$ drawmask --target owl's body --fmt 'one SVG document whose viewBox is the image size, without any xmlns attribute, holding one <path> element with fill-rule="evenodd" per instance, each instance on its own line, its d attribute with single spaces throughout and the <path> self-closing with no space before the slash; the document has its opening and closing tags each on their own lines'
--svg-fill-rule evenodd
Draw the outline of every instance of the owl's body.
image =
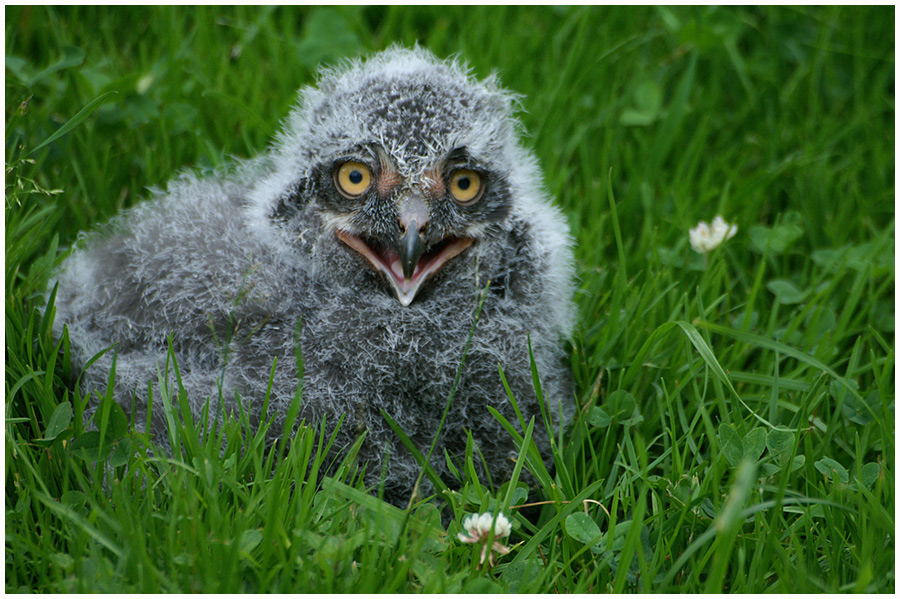
<svg viewBox="0 0 900 599">
<path fill-rule="evenodd" d="M 60 270 L 56 327 L 68 326 L 76 361 L 82 365 L 109 345 L 116 351 L 116 398 L 128 409 L 136 397 L 137 423 L 145 419 L 148 384 L 165 365 L 170 334 L 186 394 L 198 417 L 208 399 L 212 414 L 236 409 L 237 396 L 258 422 L 275 361 L 268 415 L 275 415 L 274 435 L 301 385 L 298 355 L 303 361 L 300 417 L 311 423 L 343 421 L 336 446 L 345 446 L 366 432 L 359 459 L 369 462 L 370 484 L 379 483 L 382 459 L 391 454 L 384 482 L 387 498 L 397 502 L 407 500 L 419 468 L 380 414 L 384 409 L 425 453 L 432 441 L 458 369 L 482 292 L 488 290 L 440 443 L 459 464 L 470 430 L 498 483 L 511 470 L 515 444 L 485 408 L 492 405 L 512 422 L 518 422 L 498 374 L 500 364 L 526 420 L 536 415 L 536 441 L 545 455 L 549 444 L 533 385 L 527 344 L 529 336 L 546 401 L 557 426 L 573 412 L 562 341 L 571 328 L 572 257 L 566 221 L 547 199 L 535 160 L 519 143 L 509 95 L 489 81 L 475 81 L 460 65 L 439 61 L 423 50 L 392 49 L 339 70 L 324 71 L 317 89 L 307 89 L 268 154 L 215 178 L 184 176 L 152 200 L 125 213 L 111 225 L 82 239 Z M 84 371 L 83 390 L 104 390 L 113 356 L 110 351 Z M 166 431 L 161 405 L 154 401 L 152 432 Z M 442 450 L 431 461 L 438 472 L 449 478 Z"/>
</svg>

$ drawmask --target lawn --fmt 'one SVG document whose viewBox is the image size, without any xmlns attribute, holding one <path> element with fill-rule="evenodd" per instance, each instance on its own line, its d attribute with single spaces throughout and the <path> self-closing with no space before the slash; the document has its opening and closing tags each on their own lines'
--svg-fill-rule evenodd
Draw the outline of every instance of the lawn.
<svg viewBox="0 0 900 599">
<path fill-rule="evenodd" d="M 626 8 L 597 7 L 143 8 L 6 7 L 5 534 L 6 591 L 31 592 L 893 592 L 895 588 L 894 7 Z M 555 469 L 549 472 L 524 449 L 519 462 L 535 482 L 476 480 L 470 467 L 445 495 L 399 511 L 365 492 L 358 465 L 347 457 L 333 478 L 319 475 L 328 440 L 309 427 L 267 452 L 261 434 L 238 416 L 204 438 L 191 423 L 176 425 L 167 439 L 152 438 L 109 401 L 102 436 L 85 431 L 66 338 L 54 339 L 43 293 L 64 250 L 83 231 L 134 204 L 184 169 L 209 170 L 263 151 L 318 64 L 416 41 L 442 57 L 460 53 L 480 77 L 497 71 L 504 86 L 522 94 L 520 117 L 544 171 L 547 187 L 567 216 L 576 240 L 579 321 L 569 346 L 579 416 L 554 446 Z M 465 515 L 500 510 L 511 518 L 510 552 L 480 567 L 478 547 L 457 540 Z M 738 226 L 736 235 L 706 254 L 693 251 L 687 231 L 717 215 Z M 163 398 L 176 412 L 184 397 Z M 173 459 L 156 449 L 174 446 Z"/>
</svg>

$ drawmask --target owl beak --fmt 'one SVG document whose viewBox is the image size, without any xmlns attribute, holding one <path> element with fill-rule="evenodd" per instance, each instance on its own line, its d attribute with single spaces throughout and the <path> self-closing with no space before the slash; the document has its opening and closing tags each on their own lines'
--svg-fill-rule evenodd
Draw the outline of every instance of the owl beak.
<svg viewBox="0 0 900 599">
<path fill-rule="evenodd" d="M 397 248 L 402 268 L 403 274 L 406 280 L 411 280 L 415 273 L 415 269 L 421 256 L 424 251 L 424 245 L 418 224 L 416 220 L 411 220 L 407 225 L 406 231 L 401 238 Z"/>
<path fill-rule="evenodd" d="M 422 285 L 447 263 L 451 259 L 461 253 L 473 243 L 473 239 L 466 237 L 453 237 L 443 240 L 426 251 L 422 240 L 422 236 L 415 226 L 414 220 L 399 242 L 397 259 L 391 264 L 388 280 L 394 289 L 398 299 L 403 307 L 411 304 Z"/>
<path fill-rule="evenodd" d="M 426 250 L 417 226 L 409 226 L 400 238 L 396 248 L 380 248 L 376 245 L 371 245 L 360 237 L 339 229 L 335 233 L 341 241 L 364 257 L 377 270 L 383 274 L 392 287 L 399 302 L 404 306 L 410 305 L 425 282 L 437 272 L 450 260 L 472 245 L 474 239 L 467 237 L 448 237 Z"/>
<path fill-rule="evenodd" d="M 391 285 L 401 305 L 406 306 L 410 305 L 425 282 L 429 279 L 450 260 L 462 252 L 474 242 L 472 238 L 450 236 L 430 245 L 426 245 L 425 231 L 429 221 L 428 205 L 420 194 L 414 192 L 402 195 L 397 203 L 398 227 L 397 235 L 390 244 L 369 243 L 363 238 L 339 229 L 335 231 L 339 239 L 363 256 L 374 268 L 382 273 Z"/>
</svg>

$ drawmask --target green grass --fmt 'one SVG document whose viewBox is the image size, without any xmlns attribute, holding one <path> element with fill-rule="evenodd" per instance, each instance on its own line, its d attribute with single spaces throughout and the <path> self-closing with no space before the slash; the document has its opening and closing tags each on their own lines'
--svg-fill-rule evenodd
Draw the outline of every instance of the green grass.
<svg viewBox="0 0 900 599">
<path fill-rule="evenodd" d="M 166 8 L 6 7 L 6 304 L 5 533 L 6 591 L 561 592 L 894 592 L 894 505 L 894 8 L 757 8 Z M 79 232 L 133 204 L 184 168 L 206 169 L 262 151 L 319 62 L 417 40 L 443 57 L 459 51 L 481 77 L 497 69 L 505 86 L 524 94 L 522 118 L 551 190 L 568 217 L 577 241 L 580 316 L 570 355 L 580 416 L 557 442 L 552 476 L 525 450 L 519 463 L 538 481 L 530 490 L 506 481 L 451 483 L 445 528 L 434 500 L 401 512 L 364 492 L 352 447 L 332 480 L 316 474 L 328 441 L 309 428 L 269 452 L 243 418 L 232 419 L 204 439 L 191 424 L 174 427 L 171 439 L 152 439 L 109 399 L 100 413 L 102 433 L 83 432 L 65 340 L 51 337 L 52 317 L 40 299 L 53 265 Z M 455 540 L 464 514 L 500 508 L 514 519 L 510 551 L 494 568 L 478 569 L 478 549 Z M 739 225 L 738 236 L 703 257 L 689 247 L 687 229 L 718 214 Z M 154 406 L 178 411 L 184 396 L 172 388 Z M 175 459 L 151 448 L 175 442 Z"/>
</svg>

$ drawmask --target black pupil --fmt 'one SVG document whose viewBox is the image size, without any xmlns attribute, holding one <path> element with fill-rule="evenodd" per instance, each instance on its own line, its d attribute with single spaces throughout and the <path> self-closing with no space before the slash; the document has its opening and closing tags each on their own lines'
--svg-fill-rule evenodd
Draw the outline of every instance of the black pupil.
<svg viewBox="0 0 900 599">
<path fill-rule="evenodd" d="M 352 170 L 349 175 L 349 179 L 352 184 L 356 185 L 360 184 L 363 180 L 363 173 L 358 170 Z"/>
<path fill-rule="evenodd" d="M 471 181 L 469 177 L 465 176 L 461 176 L 457 181 L 457 185 L 460 190 L 464 191 L 468 190 L 471 185 Z"/>
</svg>

